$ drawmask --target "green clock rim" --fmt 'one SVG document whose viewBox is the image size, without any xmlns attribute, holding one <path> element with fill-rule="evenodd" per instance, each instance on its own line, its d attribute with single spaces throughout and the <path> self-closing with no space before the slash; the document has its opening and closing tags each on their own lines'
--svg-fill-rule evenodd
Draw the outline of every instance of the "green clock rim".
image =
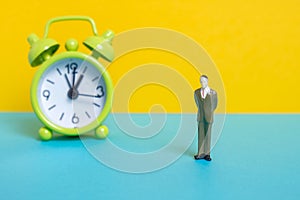
<svg viewBox="0 0 300 200">
<path fill-rule="evenodd" d="M 101 124 L 105 119 L 109 113 L 111 109 L 112 105 L 113 93 L 113 84 L 108 72 L 105 69 L 95 58 L 86 54 L 79 52 L 64 52 L 50 58 L 50 59 L 43 63 L 34 76 L 32 83 L 30 92 L 31 100 L 32 107 L 37 116 L 46 127 L 58 133 L 65 135 L 74 136 L 82 134 L 91 131 L 101 125 Z M 94 121 L 87 125 L 79 128 L 67 128 L 59 126 L 50 121 L 43 113 L 43 112 L 39 105 L 38 100 L 38 93 L 37 95 L 38 88 L 38 84 L 42 75 L 50 66 L 56 62 L 68 58 L 76 58 L 81 59 L 90 63 L 98 69 L 102 75 L 103 78 L 106 85 L 106 90 L 107 92 L 105 104 L 100 114 Z"/>
</svg>

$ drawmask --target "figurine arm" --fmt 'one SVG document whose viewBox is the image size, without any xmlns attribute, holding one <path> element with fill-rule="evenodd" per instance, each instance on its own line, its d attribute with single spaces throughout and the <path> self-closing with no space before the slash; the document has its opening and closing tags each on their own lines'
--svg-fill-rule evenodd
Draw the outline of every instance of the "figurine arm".
<svg viewBox="0 0 300 200">
<path fill-rule="evenodd" d="M 217 108 L 218 100 L 217 92 L 215 90 L 213 96 L 214 97 L 213 100 L 213 110 L 215 110 Z"/>
<path fill-rule="evenodd" d="M 196 94 L 196 92 L 194 92 L 194 96 L 195 102 L 197 106 L 198 107 L 199 107 L 198 98 Z"/>
</svg>

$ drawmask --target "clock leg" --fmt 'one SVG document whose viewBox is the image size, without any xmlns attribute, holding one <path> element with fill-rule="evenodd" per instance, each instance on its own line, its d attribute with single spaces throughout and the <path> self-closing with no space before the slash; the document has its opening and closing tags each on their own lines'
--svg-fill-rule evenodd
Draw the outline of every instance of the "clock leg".
<svg viewBox="0 0 300 200">
<path fill-rule="evenodd" d="M 107 136 L 109 132 L 109 130 L 107 126 L 103 125 L 99 126 L 95 131 L 95 134 L 98 138 L 103 139 L 105 139 Z"/>
<path fill-rule="evenodd" d="M 39 129 L 39 135 L 42 140 L 46 141 L 51 139 L 53 134 L 52 131 L 45 127 L 43 127 Z"/>
</svg>

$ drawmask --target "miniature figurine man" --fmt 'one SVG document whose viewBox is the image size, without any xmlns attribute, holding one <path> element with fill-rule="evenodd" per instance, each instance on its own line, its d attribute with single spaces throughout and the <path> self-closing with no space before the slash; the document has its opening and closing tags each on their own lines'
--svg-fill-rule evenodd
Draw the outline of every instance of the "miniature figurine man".
<svg viewBox="0 0 300 200">
<path fill-rule="evenodd" d="M 198 153 L 193 157 L 197 160 L 202 159 L 208 160 L 206 161 L 211 161 L 210 153 L 211 141 L 211 131 L 213 120 L 214 110 L 216 109 L 218 101 L 217 95 L 216 91 L 208 87 L 208 78 L 205 74 L 200 77 L 200 82 L 202 87 L 195 90 L 194 95 L 195 101 L 197 105 L 198 109 L 197 117 L 198 127 Z"/>
</svg>

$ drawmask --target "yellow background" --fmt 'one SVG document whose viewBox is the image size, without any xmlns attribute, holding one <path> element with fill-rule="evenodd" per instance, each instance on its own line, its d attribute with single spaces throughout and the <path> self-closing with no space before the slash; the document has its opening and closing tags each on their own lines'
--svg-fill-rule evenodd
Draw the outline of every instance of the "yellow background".
<svg viewBox="0 0 300 200">
<path fill-rule="evenodd" d="M 29 45 L 26 40 L 28 35 L 34 32 L 42 38 L 45 24 L 50 18 L 63 15 L 87 15 L 94 19 L 100 32 L 108 28 L 113 30 L 116 34 L 130 29 L 146 27 L 161 27 L 171 29 L 182 33 L 194 39 L 206 49 L 218 67 L 226 89 L 226 110 L 230 113 L 298 113 L 300 109 L 300 91 L 299 86 L 300 66 L 300 0 L 275 1 L 267 0 L 263 1 L 259 0 L 246 1 L 232 0 L 223 1 L 219 0 L 204 1 L 200 0 L 164 0 L 140 1 L 136 0 L 118 1 L 114 0 L 110 1 L 88 0 L 83 1 L 73 0 L 54 0 L 48 1 L 29 0 L 25 1 L 2 1 L 0 16 L 1 34 L 1 64 L 0 83 L 1 87 L 0 111 L 32 111 L 30 103 L 29 93 L 30 83 L 37 68 L 31 68 L 27 60 Z M 166 103 L 167 111 L 176 112 L 178 103 L 171 93 L 165 92 L 160 99 L 150 99 L 160 89 L 155 86 L 148 86 L 143 89 L 147 92 L 147 98 L 137 91 L 132 97 L 135 103 L 129 105 L 131 112 L 148 112 L 150 103 Z M 90 27 L 82 22 L 75 26 L 69 23 L 65 25 L 57 24 L 51 29 L 49 35 L 63 44 L 64 40 L 72 36 L 82 40 L 91 34 Z M 194 75 L 190 75 L 190 81 L 194 88 L 198 88 L 199 84 Z M 115 71 L 110 72 L 115 84 L 122 75 Z M 130 61 L 143 61 L 144 57 L 140 54 Z M 157 59 L 167 59 L 171 56 L 164 57 L 159 54 Z M 132 66 L 128 61 L 123 70 L 126 74 L 126 67 Z"/>
</svg>

